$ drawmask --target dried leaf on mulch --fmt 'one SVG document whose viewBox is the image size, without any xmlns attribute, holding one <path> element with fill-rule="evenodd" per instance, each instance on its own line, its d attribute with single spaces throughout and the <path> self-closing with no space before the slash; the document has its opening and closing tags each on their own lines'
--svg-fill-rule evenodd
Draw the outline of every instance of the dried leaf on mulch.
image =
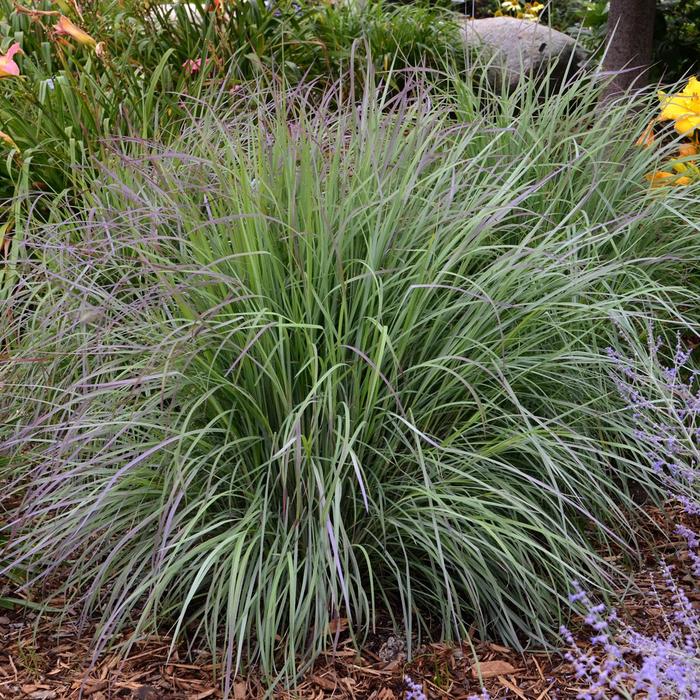
<svg viewBox="0 0 700 700">
<path fill-rule="evenodd" d="M 504 675 L 513 674 L 517 669 L 509 662 L 497 660 L 474 664 L 471 669 L 472 677 L 476 679 L 479 678 L 489 678 Z"/>
</svg>

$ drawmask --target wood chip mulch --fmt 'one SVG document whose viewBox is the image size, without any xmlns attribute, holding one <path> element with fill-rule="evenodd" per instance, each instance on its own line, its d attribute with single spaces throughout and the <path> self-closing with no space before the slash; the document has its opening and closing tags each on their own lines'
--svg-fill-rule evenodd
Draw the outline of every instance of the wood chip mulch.
<svg viewBox="0 0 700 700">
<path fill-rule="evenodd" d="M 91 667 L 91 634 L 78 634 L 77 627 L 65 621 L 58 627 L 49 619 L 36 626 L 32 613 L 16 610 L 0 615 L 0 698 L 27 698 L 35 700 L 134 698 L 140 700 L 200 700 L 223 697 L 221 687 L 212 678 L 214 670 L 209 654 L 202 652 L 194 660 L 181 658 L 176 649 L 168 658 L 170 644 L 167 638 L 153 637 L 138 645 L 126 659 L 107 654 Z M 571 680 L 569 667 L 558 658 L 540 654 L 519 655 L 506 647 L 489 643 L 476 644 L 474 651 L 467 645 L 431 644 L 421 648 L 408 665 L 401 644 L 394 648 L 396 638 L 387 632 L 386 640 L 376 653 L 366 648 L 359 656 L 350 646 L 350 642 L 321 658 L 312 672 L 292 691 L 275 693 L 273 697 L 283 700 L 361 699 L 374 700 L 399 700 L 404 698 L 404 673 L 421 682 L 427 698 L 464 700 L 480 690 L 474 656 L 475 650 L 483 679 L 495 698 L 562 699 L 575 698 L 577 687 Z M 263 698 L 267 689 L 256 678 L 238 679 L 232 689 L 233 700 Z"/>
</svg>

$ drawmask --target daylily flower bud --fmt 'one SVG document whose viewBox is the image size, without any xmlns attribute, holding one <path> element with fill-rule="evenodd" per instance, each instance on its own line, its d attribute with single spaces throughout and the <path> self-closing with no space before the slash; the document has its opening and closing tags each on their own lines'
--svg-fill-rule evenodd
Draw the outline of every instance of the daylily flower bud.
<svg viewBox="0 0 700 700">
<path fill-rule="evenodd" d="M 65 16 L 61 15 L 57 24 L 55 25 L 54 30 L 56 35 L 65 35 L 70 37 L 80 44 L 86 46 L 95 47 L 96 43 L 95 39 L 81 29 Z"/>
<path fill-rule="evenodd" d="M 16 143 L 14 141 L 11 136 L 2 131 L 0 131 L 0 140 L 7 144 L 8 145 L 13 148 L 18 148 Z"/>
<path fill-rule="evenodd" d="M 690 157 L 698 154 L 698 148 L 695 144 L 691 143 L 684 143 L 679 146 L 679 157 Z"/>
<path fill-rule="evenodd" d="M 654 143 L 655 138 L 654 135 L 654 125 L 656 121 L 654 118 L 647 126 L 644 131 L 634 144 L 636 145 L 646 147 L 651 147 Z"/>
</svg>

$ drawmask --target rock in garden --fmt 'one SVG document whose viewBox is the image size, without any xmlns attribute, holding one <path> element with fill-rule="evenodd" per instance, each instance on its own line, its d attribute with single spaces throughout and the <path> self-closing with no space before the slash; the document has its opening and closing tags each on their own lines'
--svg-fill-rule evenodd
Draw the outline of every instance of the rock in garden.
<svg viewBox="0 0 700 700">
<path fill-rule="evenodd" d="M 204 7 L 202 4 L 192 3 L 175 2 L 171 3 L 160 3 L 153 6 L 147 13 L 147 17 L 158 25 L 166 26 L 169 25 L 175 26 L 178 21 L 178 13 L 184 19 L 189 21 L 194 25 L 201 25 L 203 18 L 203 11 Z"/>
<path fill-rule="evenodd" d="M 405 659 L 405 643 L 403 639 L 393 636 L 389 636 L 385 643 L 383 644 L 378 653 L 381 660 L 388 663 L 399 660 L 400 661 Z"/>
<path fill-rule="evenodd" d="M 493 87 L 500 87 L 503 82 L 509 91 L 515 88 L 523 75 L 543 75 L 551 68 L 551 79 L 554 84 L 560 84 L 570 76 L 581 70 L 586 60 L 586 53 L 572 37 L 537 22 L 507 17 L 495 17 L 482 19 L 464 18 L 464 37 L 467 48 L 485 52 L 485 59 L 489 61 L 488 77 Z"/>
</svg>

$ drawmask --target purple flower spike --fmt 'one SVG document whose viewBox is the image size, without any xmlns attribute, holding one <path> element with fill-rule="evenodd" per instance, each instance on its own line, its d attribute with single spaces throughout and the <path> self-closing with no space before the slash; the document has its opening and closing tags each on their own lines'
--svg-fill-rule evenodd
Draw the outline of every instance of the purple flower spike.
<svg viewBox="0 0 700 700">
<path fill-rule="evenodd" d="M 416 682 L 409 676 L 405 674 L 404 679 L 404 683 L 406 687 L 404 698 L 404 700 L 428 700 L 420 684 Z"/>
</svg>

